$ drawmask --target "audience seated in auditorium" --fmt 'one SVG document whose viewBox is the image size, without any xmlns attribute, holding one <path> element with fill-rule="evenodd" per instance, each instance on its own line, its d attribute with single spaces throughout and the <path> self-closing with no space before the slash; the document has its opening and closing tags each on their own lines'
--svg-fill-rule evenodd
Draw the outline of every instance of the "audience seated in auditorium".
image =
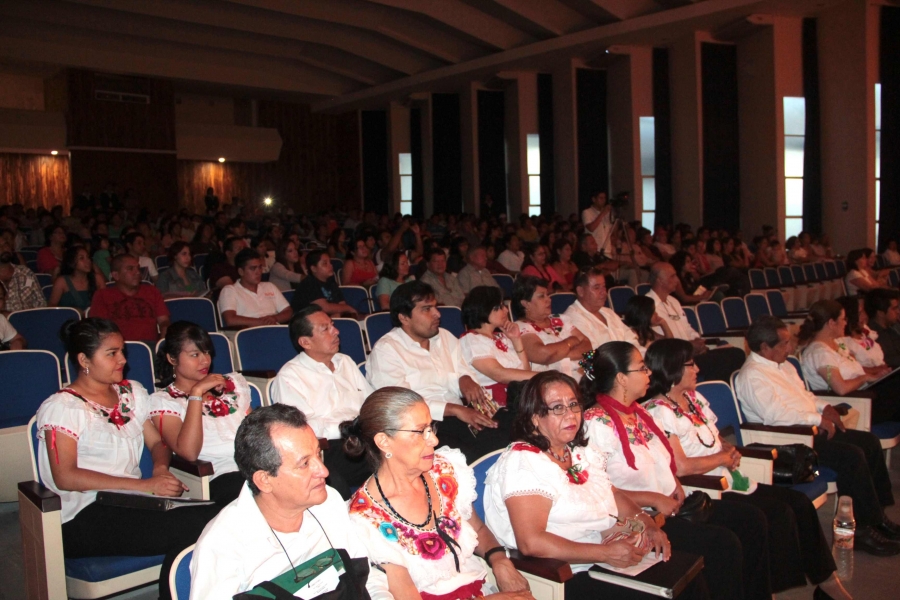
<svg viewBox="0 0 900 600">
<path fill-rule="evenodd" d="M 629 492 L 637 505 L 652 507 L 666 516 L 664 531 L 675 549 L 702 555 L 705 563 L 704 572 L 713 598 L 771 599 L 769 556 L 766 540 L 766 518 L 763 512 L 753 506 L 719 500 L 711 500 L 713 508 L 704 524 L 678 516 L 685 499 L 685 493 L 676 475 L 677 467 L 667 437 L 656 423 L 636 402 L 646 394 L 650 382 L 649 371 L 637 350 L 626 342 L 607 342 L 584 361 L 585 372 L 591 374 L 581 380 L 581 391 L 587 410 L 584 415 L 589 448 L 607 456 L 607 472 L 613 487 Z"/>
<path fill-rule="evenodd" d="M 379 280 L 372 293 L 375 304 L 376 311 L 385 311 L 390 309 L 390 299 L 393 293 L 399 286 L 407 281 L 415 279 L 410 273 L 410 260 L 404 252 L 393 252 L 381 268 Z"/>
<path fill-rule="evenodd" d="M 456 276 L 447 272 L 447 259 L 442 248 L 429 248 L 425 250 L 424 259 L 427 269 L 420 279 L 424 283 L 428 284 L 433 289 L 437 304 L 460 307 L 465 297 L 465 293 L 461 287 Z"/>
<path fill-rule="evenodd" d="M 48 303 L 52 307 L 69 307 L 77 309 L 82 315 L 91 305 L 93 296 L 96 291 L 105 287 L 105 283 L 102 277 L 95 269 L 87 250 L 83 247 L 72 245 L 65 251 L 59 270 L 59 275 L 54 282 Z"/>
<path fill-rule="evenodd" d="M 354 530 L 367 546 L 369 557 L 384 568 L 391 593 L 398 598 L 481 598 L 491 598 L 494 586 L 486 583 L 488 572 L 479 557 L 483 557 L 492 571 L 496 585 L 507 600 L 533 600 L 526 580 L 514 567 L 495 537 L 472 509 L 477 496 L 475 475 L 460 450 L 446 447 L 438 448 L 437 426 L 424 399 L 415 391 L 398 387 L 385 387 L 368 396 L 357 418 L 343 425 L 348 454 L 359 457 L 365 454 L 375 474 L 350 499 L 349 511 Z"/>
<path fill-rule="evenodd" d="M 235 237 L 229 237 L 223 242 L 222 249 L 225 259 L 216 263 L 211 267 L 209 279 L 211 288 L 220 289 L 228 285 L 234 284 L 240 277 L 235 264 L 235 259 L 239 252 L 248 247 L 246 243 L 243 239 Z"/>
<path fill-rule="evenodd" d="M 306 264 L 309 275 L 298 286 L 291 302 L 291 307 L 294 313 L 312 304 L 317 304 L 330 316 L 356 316 L 358 311 L 345 302 L 343 294 L 334 277 L 333 265 L 327 252 L 320 250 L 313 250 L 306 254 Z"/>
<path fill-rule="evenodd" d="M 366 397 L 374 390 L 353 360 L 348 356 L 339 352 L 340 336 L 331 319 L 318 305 L 313 304 L 292 315 L 289 325 L 290 338 L 298 354 L 280 369 L 272 387 L 272 402 L 292 405 L 300 409 L 317 437 L 329 441 L 328 448 L 324 450 L 324 462 L 330 471 L 340 473 L 348 485 L 355 488 L 362 484 L 371 472 L 364 460 L 347 460 L 341 448 L 339 426 L 342 421 L 355 419 Z"/>
<path fill-rule="evenodd" d="M 126 235 L 123 241 L 125 246 L 126 252 L 137 260 L 139 264 L 142 280 L 148 281 L 155 283 L 158 277 L 158 272 L 154 260 L 147 256 L 146 237 L 139 232 L 133 231 Z"/>
<path fill-rule="evenodd" d="M 351 526 L 345 503 L 337 492 L 326 485 L 327 469 L 320 459 L 318 440 L 301 412 L 293 406 L 277 404 L 253 411 L 241 424 L 236 434 L 234 460 L 246 482 L 237 500 L 225 507 L 203 532 L 194 550 L 191 565 L 191 600 L 229 598 L 287 574 L 285 585 L 290 586 L 289 597 L 298 586 L 299 570 L 305 562 L 331 558 L 331 552 L 338 551 L 349 575 L 341 577 L 345 598 L 360 597 L 364 589 L 373 600 L 390 600 L 387 579 L 381 570 L 369 564 L 362 535 Z"/>
<path fill-rule="evenodd" d="M 96 502 L 97 490 L 118 490 L 148 493 L 160 496 L 180 496 L 186 488 L 168 469 L 171 454 L 150 419 L 151 401 L 139 382 L 123 380 L 123 370 L 126 364 L 123 338 L 113 321 L 93 318 L 66 322 L 61 333 L 67 350 L 79 366 L 76 380 L 44 401 L 36 414 L 40 447 L 38 453 L 41 482 L 61 498 L 63 554 L 68 558 L 166 555 L 160 578 L 160 598 L 169 598 L 168 571 L 178 553 L 196 540 L 205 525 L 219 511 L 217 506 L 182 507 L 168 511 L 137 511 L 132 508 L 103 505 Z M 142 480 L 139 465 L 141 453 L 151 452 L 154 466 L 152 478 Z"/>
<path fill-rule="evenodd" d="M 868 327 L 877 337 L 878 342 L 884 354 L 884 362 L 892 368 L 900 367 L 900 335 L 897 325 L 900 320 L 900 295 L 894 290 L 878 289 L 866 294 L 864 302 L 865 311 L 868 316 Z"/>
<path fill-rule="evenodd" d="M 237 498 L 243 483 L 234 460 L 234 438 L 240 424 L 250 411 L 250 389 L 244 377 L 236 372 L 223 375 L 209 372 L 215 349 L 208 333 L 193 323 L 178 321 L 168 328 L 164 344 L 160 346 L 156 359 L 156 372 L 162 390 L 151 394 L 149 415 L 166 446 L 176 454 L 189 461 L 200 460 L 212 463 L 214 470 L 209 486 L 210 498 L 222 508 Z"/>
<path fill-rule="evenodd" d="M 0 255 L 0 284 L 4 288 L 6 301 L 3 311 L 7 314 L 11 312 L 46 306 L 46 299 L 33 272 L 26 266 L 14 264 L 14 252 L 5 252 Z"/>
<path fill-rule="evenodd" d="M 352 252 L 346 258 L 344 262 L 341 277 L 341 281 L 342 285 L 351 285 L 362 286 L 367 288 L 375 284 L 378 279 L 378 273 L 374 262 L 371 257 L 371 250 L 367 244 L 365 239 L 355 239 Z"/>
<path fill-rule="evenodd" d="M 551 258 L 553 268 L 566 283 L 568 286 L 573 286 L 578 267 L 572 260 L 573 250 L 573 244 L 567 239 L 559 239 L 553 245 L 553 254 Z"/>
<path fill-rule="evenodd" d="M 284 239 L 277 245 L 275 260 L 269 272 L 270 274 L 269 282 L 276 286 L 282 292 L 295 289 L 307 274 L 304 270 L 304 265 L 298 243 L 290 239 Z"/>
<path fill-rule="evenodd" d="M 467 254 L 467 264 L 458 272 L 457 279 L 460 287 L 465 294 L 468 294 L 473 288 L 481 286 L 487 286 L 500 287 L 487 267 L 488 260 L 486 247 L 478 245 L 470 245 Z"/>
<path fill-rule="evenodd" d="M 546 246 L 539 244 L 532 247 L 527 254 L 526 259 L 523 264 L 522 275 L 533 276 L 547 281 L 550 293 L 571 291 L 571 285 L 566 283 L 565 281 L 548 262 L 549 252 Z"/>
<path fill-rule="evenodd" d="M 586 232 L 591 234 L 595 241 L 597 249 L 607 257 L 611 257 L 613 253 L 612 237 L 613 225 L 615 221 L 615 216 L 605 191 L 595 190 L 591 195 L 591 206 L 583 210 L 581 214 L 581 220 Z"/>
<path fill-rule="evenodd" d="M 876 254 L 869 248 L 851 250 L 847 256 L 847 274 L 845 278 L 846 290 L 849 295 L 868 292 L 877 288 L 888 287 L 887 278 L 887 271 L 880 274 L 873 270 Z"/>
<path fill-rule="evenodd" d="M 179 240 L 172 243 L 169 248 L 167 254 L 169 268 L 162 271 L 156 281 L 156 285 L 165 298 L 197 297 L 207 293 L 206 284 L 194 268 L 191 250 L 187 242 Z"/>
<path fill-rule="evenodd" d="M 891 239 L 888 243 L 886 248 L 882 255 L 884 258 L 886 264 L 893 267 L 900 266 L 900 252 L 898 252 L 897 240 Z"/>
<path fill-rule="evenodd" d="M 102 288 L 94 294 L 90 310 L 91 316 L 108 319 L 114 322 L 122 333 L 126 341 L 144 341 L 154 345 L 157 340 L 164 337 L 170 322 L 168 309 L 159 290 L 153 285 L 142 283 L 138 260 L 129 254 L 119 254 L 112 260 L 112 277 L 115 285 Z"/>
<path fill-rule="evenodd" d="M 239 278 L 236 284 L 225 286 L 221 291 L 218 301 L 218 307 L 225 327 L 241 326 L 248 327 L 286 323 L 292 315 L 291 306 L 274 284 L 262 281 L 262 269 L 263 261 L 257 252 L 251 249 L 243 249 L 234 260 L 238 270 Z"/>
<path fill-rule="evenodd" d="M 440 327 L 440 316 L 432 288 L 423 282 L 415 281 L 406 283 L 397 288 L 391 298 L 391 318 L 394 328 L 377 341 L 367 360 L 367 378 L 374 389 L 393 386 L 405 387 L 416 391 L 423 396 L 435 421 L 442 421 L 444 442 L 461 449 L 471 461 L 508 443 L 508 428 L 504 430 L 498 423 L 475 408 L 489 412 L 488 395 L 482 387 L 476 383 L 477 376 L 464 361 L 458 340 L 448 331 Z M 498 418 L 508 415 L 507 411 L 500 411 Z"/>
<path fill-rule="evenodd" d="M 731 472 L 740 468 L 741 453 L 735 447 L 722 439 L 716 426 L 716 417 L 708 402 L 696 389 L 698 369 L 693 360 L 693 349 L 690 343 L 680 339 L 667 339 L 652 343 L 645 356 L 646 366 L 651 369 L 650 386 L 642 402 L 644 409 L 667 435 L 674 457 L 678 476 L 701 475 L 705 474 L 724 477 L 728 483 L 728 490 L 722 496 L 722 501 L 747 503 L 764 511 L 767 520 L 772 590 L 776 592 L 805 585 L 807 578 L 815 585 L 819 585 L 833 598 L 850 599 L 836 575 L 836 566 L 818 520 L 815 507 L 806 495 L 793 489 L 754 482 L 738 491 Z"/>
<path fill-rule="evenodd" d="M 25 339 L 9 322 L 5 315 L 2 314 L 5 300 L 5 291 L 0 286 L 0 350 L 19 350 L 26 349 L 27 343 Z"/>
<path fill-rule="evenodd" d="M 67 241 L 67 233 L 64 227 L 58 224 L 53 224 L 45 229 L 45 233 L 46 245 L 38 251 L 37 260 L 37 268 L 38 272 L 51 274 L 55 276 L 57 273 L 64 254 Z"/>
<path fill-rule="evenodd" d="M 814 444 L 820 464 L 838 472 L 838 493 L 852 497 L 857 526 L 854 548 L 878 555 L 894 555 L 900 553 L 900 527 L 886 518 L 882 507 L 894 504 L 890 480 L 879 440 L 872 433 L 845 428 L 835 408 L 806 389 L 795 368 L 785 361 L 793 349 L 793 339 L 786 325 L 776 317 L 762 316 L 752 324 L 747 334 L 747 343 L 751 351 L 735 382 L 735 391 L 747 421 L 770 426 L 816 425 L 819 429 Z"/>
<path fill-rule="evenodd" d="M 680 303 L 672 294 L 680 284 L 675 269 L 670 263 L 659 262 L 652 265 L 650 278 L 651 290 L 645 295 L 655 302 L 656 312 L 663 321 L 668 325 L 673 337 L 686 340 L 691 342 L 697 354 L 704 354 L 707 350 L 705 343 L 698 332 L 692 328 Z M 660 326 L 654 328 L 657 334 L 664 335 L 664 329 Z"/>
<path fill-rule="evenodd" d="M 516 274 L 521 271 L 525 256 L 521 249 L 521 242 L 517 235 L 513 234 L 507 234 L 503 240 L 504 249 L 497 257 L 497 261 L 510 272 Z"/>
<path fill-rule="evenodd" d="M 844 335 L 834 339 L 840 348 L 842 344 L 857 362 L 864 367 L 880 367 L 886 364 L 884 352 L 878 340 L 879 335 L 868 328 L 869 317 L 864 307 L 864 298 L 856 296 L 844 296 L 837 299 L 844 310 L 846 323 Z"/>
<path fill-rule="evenodd" d="M 590 348 L 596 348 L 609 341 L 625 341 L 631 343 L 642 351 L 642 347 L 636 335 L 611 308 L 606 308 L 607 292 L 604 273 L 595 267 L 579 271 L 574 281 L 576 301 L 561 315 L 590 340 Z"/>
</svg>

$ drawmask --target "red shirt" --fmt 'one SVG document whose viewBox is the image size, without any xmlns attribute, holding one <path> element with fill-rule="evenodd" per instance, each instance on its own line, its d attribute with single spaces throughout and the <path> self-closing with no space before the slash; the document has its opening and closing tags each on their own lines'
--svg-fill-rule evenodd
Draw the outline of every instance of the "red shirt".
<svg viewBox="0 0 900 600">
<path fill-rule="evenodd" d="M 37 272 L 42 273 L 52 273 L 59 265 L 60 261 L 54 256 L 50 247 L 45 247 L 38 250 L 37 261 Z"/>
<path fill-rule="evenodd" d="M 135 295 L 129 297 L 115 286 L 99 290 L 94 294 L 89 316 L 110 319 L 117 325 L 126 341 L 154 341 L 158 340 L 157 318 L 161 316 L 170 316 L 162 295 L 155 286 L 141 283 Z"/>
</svg>

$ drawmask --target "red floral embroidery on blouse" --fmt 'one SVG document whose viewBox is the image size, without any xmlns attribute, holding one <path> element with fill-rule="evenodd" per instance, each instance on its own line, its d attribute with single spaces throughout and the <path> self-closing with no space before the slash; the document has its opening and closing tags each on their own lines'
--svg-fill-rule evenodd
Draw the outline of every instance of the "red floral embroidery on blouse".
<svg viewBox="0 0 900 600">
<path fill-rule="evenodd" d="M 540 454 L 541 450 L 535 446 L 531 444 L 524 442 L 515 442 L 509 447 L 513 451 L 526 451 Z"/>
</svg>

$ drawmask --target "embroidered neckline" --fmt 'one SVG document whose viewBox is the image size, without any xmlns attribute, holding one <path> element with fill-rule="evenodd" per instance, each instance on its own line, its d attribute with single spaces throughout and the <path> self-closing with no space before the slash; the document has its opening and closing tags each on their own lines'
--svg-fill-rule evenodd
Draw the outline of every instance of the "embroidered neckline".
<svg viewBox="0 0 900 600">
<path fill-rule="evenodd" d="M 542 327 L 538 325 L 533 321 L 528 319 L 524 319 L 524 322 L 531 326 L 536 332 L 540 333 L 546 331 L 553 334 L 554 336 L 559 337 L 564 326 L 562 319 L 557 316 L 552 315 L 549 317 L 550 327 Z"/>
<path fill-rule="evenodd" d="M 221 396 L 215 396 L 209 393 L 204 396 L 203 405 L 203 415 L 213 418 L 217 418 L 226 417 L 237 412 L 238 404 L 238 398 L 234 382 L 229 376 L 224 376 L 226 381 L 224 390 Z M 188 394 L 178 389 L 173 383 L 166 387 L 166 392 L 173 398 L 187 398 Z"/>
<path fill-rule="evenodd" d="M 509 348 L 507 344 L 503 341 L 506 339 L 506 335 L 499 331 L 495 332 L 490 336 L 485 336 L 479 332 L 475 330 L 471 330 L 464 331 L 463 336 L 472 334 L 473 335 L 481 335 L 484 337 L 490 337 L 494 343 L 497 348 L 503 352 L 508 352 Z"/>
<path fill-rule="evenodd" d="M 118 401 L 115 407 L 107 407 L 90 400 L 71 388 L 64 388 L 61 392 L 69 393 L 79 399 L 86 404 L 90 411 L 106 419 L 108 423 L 114 424 L 118 430 L 124 427 L 132 418 L 130 414 L 132 411 L 128 395 L 132 394 L 132 388 L 131 383 L 127 380 L 123 380 L 116 384 L 111 384 L 117 395 Z"/>
</svg>

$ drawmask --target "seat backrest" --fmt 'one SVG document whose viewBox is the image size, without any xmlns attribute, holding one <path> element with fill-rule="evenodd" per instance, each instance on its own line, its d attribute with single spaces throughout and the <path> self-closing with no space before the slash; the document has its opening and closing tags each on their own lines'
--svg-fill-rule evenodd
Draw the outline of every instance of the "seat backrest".
<svg viewBox="0 0 900 600">
<path fill-rule="evenodd" d="M 9 322 L 27 341 L 29 349 L 50 351 L 55 354 L 61 365 L 66 351 L 63 343 L 59 337 L 59 333 L 62 326 L 68 320 L 80 320 L 80 314 L 75 308 L 61 307 L 57 308 L 45 307 L 12 312 L 9 316 Z"/>
<path fill-rule="evenodd" d="M 53 285 L 44 285 L 46 286 L 42 286 L 42 291 L 46 301 L 49 303 L 51 295 L 52 295 Z"/>
<path fill-rule="evenodd" d="M 21 256 L 27 261 L 31 261 L 32 260 L 36 261 L 37 259 L 38 252 L 33 250 L 27 250 L 23 248 L 18 251 Z"/>
<path fill-rule="evenodd" d="M 0 429 L 24 425 L 35 415 L 42 402 L 61 388 L 60 373 L 60 364 L 54 353 L 44 350 L 11 350 L 0 353 L 0 411 Z"/>
<path fill-rule="evenodd" d="M 729 426 L 733 427 L 738 445 L 742 445 L 740 426 L 742 421 L 738 410 L 738 406 L 730 385 L 722 381 L 709 381 L 697 384 L 696 390 L 708 400 L 711 409 L 717 418 L 716 428 L 722 430 Z"/>
<path fill-rule="evenodd" d="M 744 298 L 750 318 L 752 324 L 759 317 L 765 315 L 770 315 L 771 311 L 765 296 L 762 294 L 756 293 L 746 294 Z"/>
<path fill-rule="evenodd" d="M 724 334 L 727 328 L 725 319 L 720 306 L 716 303 L 712 302 L 702 302 L 696 306 L 697 316 L 699 320 L 701 331 L 704 336 L 714 336 Z"/>
<path fill-rule="evenodd" d="M 765 278 L 767 283 L 767 287 L 772 288 L 779 288 L 782 284 L 778 272 L 775 268 L 769 267 L 764 269 Z"/>
<path fill-rule="evenodd" d="M 195 545 L 191 545 L 179 553 L 175 559 L 169 575 L 169 583 L 170 593 L 173 600 L 189 600 L 191 588 L 191 577 L 190 566 Z"/>
<path fill-rule="evenodd" d="M 827 272 L 825 267 L 823 263 L 818 262 L 813 265 L 818 280 L 827 280 L 828 278 Z"/>
<path fill-rule="evenodd" d="M 155 265 L 157 269 L 158 269 L 170 266 L 169 265 L 168 255 L 162 255 L 155 257 Z"/>
<path fill-rule="evenodd" d="M 287 362 L 297 355 L 291 342 L 287 325 L 270 325 L 248 328 L 238 332 L 235 337 L 239 370 L 269 370 L 278 371 Z"/>
<path fill-rule="evenodd" d="M 368 314 L 372 312 L 367 290 L 361 286 L 346 286 L 339 286 L 346 302 L 361 314 Z"/>
<path fill-rule="evenodd" d="M 767 290 L 766 295 L 772 314 L 777 317 L 783 318 L 788 316 L 788 311 L 782 292 L 779 290 Z"/>
<path fill-rule="evenodd" d="M 614 311 L 620 315 L 624 314 L 628 300 L 636 295 L 636 293 L 630 286 L 618 286 L 610 288 L 609 292 L 609 297 Z"/>
<path fill-rule="evenodd" d="M 331 263 L 333 268 L 333 272 L 336 274 L 341 272 L 344 264 L 344 262 L 342 259 L 332 258 Z"/>
<path fill-rule="evenodd" d="M 35 278 L 38 283 L 41 287 L 48 286 L 48 285 L 52 286 L 53 282 L 53 277 L 49 274 L 39 273 L 35 273 Z"/>
<path fill-rule="evenodd" d="M 689 323 L 694 330 L 700 333 L 701 329 L 699 323 L 696 313 L 693 307 L 687 307 L 686 305 L 683 309 Z"/>
<path fill-rule="evenodd" d="M 565 312 L 569 306 L 573 304 L 576 299 L 575 293 L 567 292 L 559 292 L 551 295 L 551 312 L 554 314 L 561 314 Z"/>
<path fill-rule="evenodd" d="M 125 351 L 127 362 L 124 373 L 125 379 L 137 381 L 143 385 L 150 395 L 155 391 L 155 373 L 153 357 L 153 351 L 144 342 L 127 341 Z"/>
<path fill-rule="evenodd" d="M 791 268 L 788 266 L 779 266 L 778 269 L 779 278 L 784 286 L 793 286 L 795 282 L 794 281 L 794 277 Z"/>
<path fill-rule="evenodd" d="M 248 382 L 250 393 L 251 398 L 250 405 L 251 410 L 254 410 L 263 406 L 263 396 L 259 388 L 256 384 Z M 269 383 L 269 387 L 275 380 L 273 379 Z"/>
<path fill-rule="evenodd" d="M 354 319 L 342 318 L 334 318 L 333 322 L 340 335 L 340 352 L 350 357 L 356 363 L 366 360 L 366 356 L 362 332 L 359 322 Z"/>
<path fill-rule="evenodd" d="M 802 265 L 804 274 L 808 282 L 814 282 L 818 280 L 818 275 L 815 268 L 813 264 L 806 264 Z"/>
<path fill-rule="evenodd" d="M 470 465 L 473 471 L 476 481 L 476 488 L 477 498 L 473 503 L 473 507 L 476 513 L 483 522 L 485 521 L 484 504 L 484 489 L 487 472 L 496 462 L 505 449 L 499 449 L 479 458 Z"/>
<path fill-rule="evenodd" d="M 802 370 L 801 364 L 799 360 L 796 356 L 787 356 L 787 362 L 791 364 L 796 370 L 798 375 L 803 382 L 808 391 L 809 387 Z"/>
<path fill-rule="evenodd" d="M 440 326 L 448 331 L 458 338 L 462 336 L 465 331 L 462 319 L 461 309 L 454 306 L 441 306 L 437 308 L 441 314 L 441 319 Z"/>
<path fill-rule="evenodd" d="M 846 263 L 843 261 L 835 261 L 835 265 L 839 276 L 843 276 L 846 275 Z"/>
<path fill-rule="evenodd" d="M 835 261 L 826 261 L 824 265 L 826 272 L 829 278 L 833 279 L 839 276 L 836 265 Z"/>
<path fill-rule="evenodd" d="M 209 298 L 176 298 L 165 300 L 166 307 L 169 309 L 171 322 L 186 321 L 196 324 L 208 332 L 215 332 L 219 329 L 217 324 L 216 315 L 216 307 Z"/>
<path fill-rule="evenodd" d="M 749 269 L 749 275 L 752 289 L 765 289 L 767 286 L 765 275 L 763 271 L 759 269 Z"/>
<path fill-rule="evenodd" d="M 898 273 L 898 270 L 894 269 L 889 272 L 889 282 L 892 287 L 897 287 L 900 282 L 900 273 Z"/>
<path fill-rule="evenodd" d="M 514 284 L 514 281 L 512 276 L 505 274 L 493 274 L 493 278 L 498 284 L 503 292 L 504 299 L 508 299 L 512 297 L 512 292 Z"/>
<path fill-rule="evenodd" d="M 193 264 L 198 273 L 202 273 L 202 271 L 205 266 L 208 255 L 207 253 L 201 253 L 193 255 Z"/>
<path fill-rule="evenodd" d="M 374 347 L 378 340 L 384 335 L 392 330 L 393 326 L 389 313 L 376 313 L 365 318 L 364 323 L 370 351 Z"/>
<path fill-rule="evenodd" d="M 366 361 L 362 361 L 357 365 L 360 371 L 365 378 L 366 375 Z"/>
<path fill-rule="evenodd" d="M 290 290 L 286 290 L 282 291 L 282 294 L 287 302 L 291 304 L 295 293 L 295 289 L 288 289 Z"/>
<path fill-rule="evenodd" d="M 636 290 L 637 295 L 646 295 L 653 287 L 648 283 L 642 283 L 637 285 Z"/>
<path fill-rule="evenodd" d="M 722 300 L 722 308 L 728 328 L 741 328 L 751 326 L 744 299 L 737 297 L 729 297 Z"/>
<path fill-rule="evenodd" d="M 801 284 L 807 282 L 807 278 L 803 268 L 801 265 L 791 265 L 790 267 L 793 277 L 795 284 Z"/>
</svg>

